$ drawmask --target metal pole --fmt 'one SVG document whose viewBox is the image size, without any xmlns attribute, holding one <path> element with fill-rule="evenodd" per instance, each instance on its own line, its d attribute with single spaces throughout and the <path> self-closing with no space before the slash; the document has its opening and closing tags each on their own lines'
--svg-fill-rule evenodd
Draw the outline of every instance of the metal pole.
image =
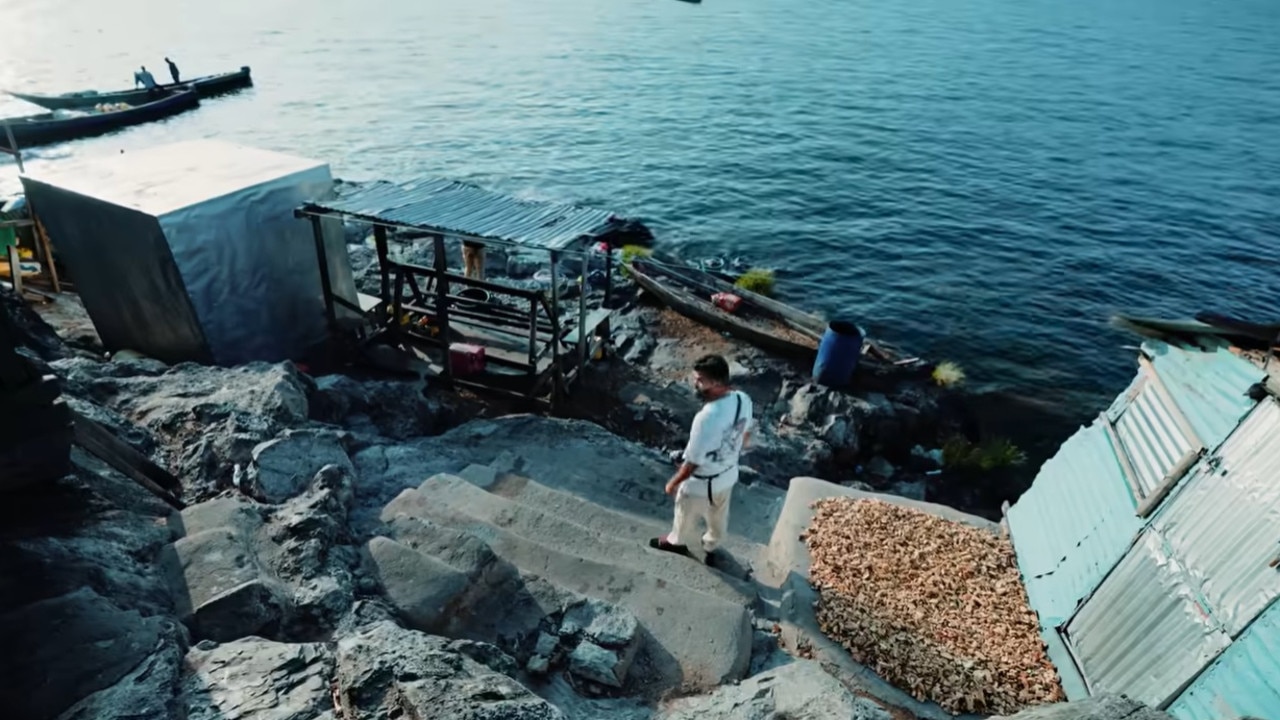
<svg viewBox="0 0 1280 720">
<path fill-rule="evenodd" d="M 582 257 L 581 272 L 579 280 L 578 324 L 579 356 L 579 374 L 585 367 L 588 360 L 587 354 L 591 343 L 587 337 L 585 324 L 587 308 L 588 276 L 590 268 L 590 252 L 583 252 Z"/>
<path fill-rule="evenodd" d="M 8 145 L 8 150 L 14 155 L 18 169 L 20 173 L 25 173 L 21 152 L 15 139 L 7 119 L 4 124 Z"/>
<path fill-rule="evenodd" d="M 337 327 L 336 311 L 333 298 L 322 226 L 319 217 L 313 216 L 311 218 L 316 255 L 319 266 L 319 272 L 325 306 L 328 330 L 331 336 L 336 333 Z"/>
</svg>

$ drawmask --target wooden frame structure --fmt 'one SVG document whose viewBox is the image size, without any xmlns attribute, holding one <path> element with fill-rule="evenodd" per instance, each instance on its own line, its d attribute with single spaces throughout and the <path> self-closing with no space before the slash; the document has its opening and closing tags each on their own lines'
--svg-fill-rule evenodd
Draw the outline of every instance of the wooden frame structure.
<svg viewBox="0 0 1280 720">
<path fill-rule="evenodd" d="M 519 398 L 554 409 L 593 357 L 608 344 L 612 287 L 612 253 L 605 252 L 605 289 L 603 302 L 593 304 L 587 299 L 593 244 L 611 232 L 622 220 L 602 211 L 519 200 L 463 184 L 435 181 L 426 192 L 392 190 L 394 212 L 369 212 L 369 197 L 360 196 L 302 206 L 294 214 L 312 221 L 330 330 L 339 334 L 338 306 L 362 315 L 373 331 L 357 334 L 360 344 L 383 343 L 411 350 L 430 365 L 432 374 L 450 384 Z M 357 304 L 334 294 L 325 256 L 323 218 L 334 218 L 367 223 L 372 227 L 379 268 L 379 297 L 361 295 Z M 449 269 L 449 244 L 467 242 L 517 250 L 546 252 L 550 266 L 550 290 L 532 290 L 464 276 Z M 431 242 L 431 267 L 396 260 L 391 253 L 392 231 L 409 231 Z M 466 375 L 451 362 L 451 348 L 459 343 L 484 347 L 486 365 L 482 373 Z M 581 259 L 580 286 L 575 301 L 565 302 L 559 269 L 566 258 Z M 465 200 L 468 208 L 482 207 L 485 227 L 472 228 L 464 221 L 442 219 L 457 200 Z M 410 213 L 405 202 L 430 203 Z"/>
</svg>

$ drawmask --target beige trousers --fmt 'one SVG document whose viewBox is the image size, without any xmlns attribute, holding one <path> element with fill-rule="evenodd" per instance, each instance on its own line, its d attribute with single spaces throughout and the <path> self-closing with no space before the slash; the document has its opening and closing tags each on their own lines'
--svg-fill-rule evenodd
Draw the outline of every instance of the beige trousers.
<svg viewBox="0 0 1280 720">
<path fill-rule="evenodd" d="M 709 502 L 708 497 L 690 494 L 684 486 L 677 493 L 672 531 L 667 537 L 667 543 L 679 545 L 689 545 L 697 531 L 698 519 L 704 520 L 707 529 L 702 536 L 701 541 L 704 551 L 711 552 L 717 548 L 727 532 L 732 485 L 714 495 L 714 502 Z M 706 482 L 693 479 L 686 482 Z"/>
</svg>

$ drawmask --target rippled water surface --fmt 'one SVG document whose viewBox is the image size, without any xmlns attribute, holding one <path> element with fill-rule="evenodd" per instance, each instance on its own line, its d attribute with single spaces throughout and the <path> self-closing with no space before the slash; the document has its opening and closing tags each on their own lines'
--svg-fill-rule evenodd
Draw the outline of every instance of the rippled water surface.
<svg viewBox="0 0 1280 720">
<path fill-rule="evenodd" d="M 1058 401 L 1083 418 L 1124 385 L 1133 367 L 1130 339 L 1105 324 L 1111 312 L 1188 314 L 1204 308 L 1274 318 L 1280 278 L 1280 3 L 1267 0 L 721 0 L 692 5 L 672 0 L 220 0 L 213 2 L 122 0 L 0 0 L 0 86 L 38 91 L 127 87 L 139 63 L 163 77 L 163 56 L 174 56 L 188 76 L 252 65 L 257 87 L 163 123 L 33 152 L 31 164 L 199 137 L 224 138 L 328 160 L 339 177 L 404 179 L 425 173 L 466 179 L 526 196 L 597 204 L 645 218 L 664 241 L 693 253 L 746 255 L 780 267 L 783 296 L 834 315 L 857 318 L 873 332 L 923 354 L 960 361 L 976 385 Z M 0 191 L 16 188 L 16 172 L 0 164 Z M 6 98 L 0 112 L 11 115 L 36 110 Z"/>
</svg>

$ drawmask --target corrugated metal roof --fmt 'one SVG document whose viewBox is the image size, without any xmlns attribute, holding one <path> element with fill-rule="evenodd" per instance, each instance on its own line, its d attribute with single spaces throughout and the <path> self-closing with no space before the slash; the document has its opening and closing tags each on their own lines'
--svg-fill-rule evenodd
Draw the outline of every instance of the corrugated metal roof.
<svg viewBox="0 0 1280 720">
<path fill-rule="evenodd" d="M 1040 470 L 1032 486 L 1008 511 L 1008 524 L 1029 598 L 1045 629 L 1056 628 L 1066 621 L 1081 601 L 1123 555 L 1144 523 L 1136 514 L 1136 503 L 1124 478 L 1114 448 L 1103 426 L 1097 422 L 1076 432 Z"/>
<path fill-rule="evenodd" d="M 1280 711 L 1280 603 L 1271 605 L 1170 707 L 1168 712 L 1181 720 L 1221 720 L 1244 716 L 1275 719 Z"/>
<path fill-rule="evenodd" d="M 1230 640 L 1214 620 L 1202 611 L 1193 593 L 1189 591 L 1181 566 L 1170 554 L 1158 534 L 1144 531 L 1133 551 L 1122 560 L 1067 627 L 1067 636 L 1093 692 L 1121 694 L 1158 708 L 1173 697 L 1197 672 L 1229 645 Z"/>
<path fill-rule="evenodd" d="M 1219 449 L 1214 459 L 1172 498 L 1153 521 L 1153 526 L 1163 534 L 1213 612 L 1234 637 L 1280 594 L 1280 572 L 1268 566 L 1280 550 L 1280 459 L 1280 404 L 1271 398 L 1259 405 Z"/>
<path fill-rule="evenodd" d="M 1145 382 L 1115 422 L 1115 431 L 1129 459 L 1144 497 L 1160 486 L 1187 453 L 1199 449 L 1196 441 L 1188 437 L 1175 418 L 1178 408 L 1170 408 L 1154 382 Z M 1145 373 L 1141 373 L 1142 380 L 1148 380 Z"/>
<path fill-rule="evenodd" d="M 310 203 L 308 209 L 329 211 L 373 222 L 380 221 L 390 224 L 430 231 L 488 239 L 502 243 L 549 250 L 562 250 L 583 239 L 601 235 L 621 221 L 613 212 L 551 202 L 524 200 L 453 180 L 431 178 L 398 185 L 382 182 L 361 186 L 337 199 Z"/>
<path fill-rule="evenodd" d="M 1205 446 L 1211 450 L 1220 444 L 1255 404 L 1246 394 L 1250 386 L 1264 379 L 1266 373 L 1254 364 L 1233 354 L 1225 347 L 1208 350 L 1178 348 L 1158 341 L 1145 341 L 1142 346 L 1143 353 L 1151 358 L 1157 374 Z"/>
</svg>

